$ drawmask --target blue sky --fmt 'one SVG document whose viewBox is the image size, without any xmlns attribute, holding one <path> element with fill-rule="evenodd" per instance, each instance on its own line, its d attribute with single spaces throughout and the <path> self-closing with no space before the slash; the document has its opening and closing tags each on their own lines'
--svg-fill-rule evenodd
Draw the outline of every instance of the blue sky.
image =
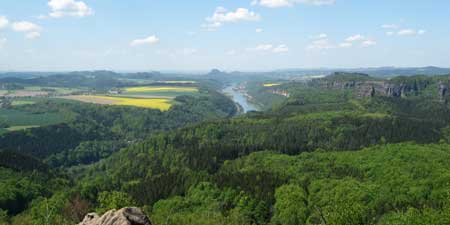
<svg viewBox="0 0 450 225">
<path fill-rule="evenodd" d="M 450 0 L 380 0 L 376 1 L 362 0 L 203 0 L 179 1 L 169 0 L 136 0 L 124 1 L 102 0 L 32 0 L 27 1 L 1 0 L 0 7 L 0 71 L 24 70 L 56 71 L 105 69 L 134 71 L 155 70 L 173 70 L 204 71 L 214 68 L 226 70 L 267 70 L 287 68 L 306 68 L 329 67 L 339 68 L 389 66 L 435 66 L 450 67 Z"/>
</svg>

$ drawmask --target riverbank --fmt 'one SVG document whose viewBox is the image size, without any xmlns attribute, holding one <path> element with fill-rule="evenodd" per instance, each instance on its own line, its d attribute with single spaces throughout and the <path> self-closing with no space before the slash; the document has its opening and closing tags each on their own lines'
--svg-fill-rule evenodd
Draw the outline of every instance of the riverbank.
<svg viewBox="0 0 450 225">
<path fill-rule="evenodd" d="M 242 88 L 238 88 L 240 84 L 235 83 L 229 86 L 228 86 L 222 90 L 223 93 L 228 96 L 238 105 L 238 109 L 241 113 L 245 113 L 251 111 L 259 111 L 258 107 L 251 103 L 248 99 L 247 94 Z"/>
</svg>

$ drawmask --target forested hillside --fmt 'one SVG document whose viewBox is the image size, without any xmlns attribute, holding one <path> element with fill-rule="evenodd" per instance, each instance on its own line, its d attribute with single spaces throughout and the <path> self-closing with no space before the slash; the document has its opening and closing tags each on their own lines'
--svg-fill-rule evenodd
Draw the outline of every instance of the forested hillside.
<svg viewBox="0 0 450 225">
<path fill-rule="evenodd" d="M 330 76 L 307 82 L 282 81 L 279 85 L 261 85 L 260 80 L 252 86 L 255 100 L 264 96 L 288 94 L 276 99 L 266 111 L 252 112 L 232 118 L 236 111 L 234 104 L 221 94 L 211 91 L 207 97 L 181 96 L 176 100 L 181 103 L 166 112 L 146 109 L 49 102 L 31 106 L 20 106 L 27 110 L 63 110 L 71 119 L 68 123 L 0 135 L 1 154 L 6 160 L 0 161 L 1 171 L 7 179 L 1 181 L 0 206 L 0 222 L 16 224 L 39 224 L 46 220 L 49 224 L 74 224 L 80 221 L 87 212 L 94 211 L 101 213 L 113 208 L 136 206 L 143 208 L 154 224 L 270 224 L 274 225 L 321 224 L 344 225 L 371 224 L 394 225 L 425 224 L 450 224 L 450 108 L 448 102 L 448 76 L 424 77 L 401 77 L 383 80 L 360 74 L 336 73 Z M 14 183 L 18 182 L 36 183 L 34 190 Z M 14 161 L 25 161 L 28 166 L 17 166 Z"/>
</svg>

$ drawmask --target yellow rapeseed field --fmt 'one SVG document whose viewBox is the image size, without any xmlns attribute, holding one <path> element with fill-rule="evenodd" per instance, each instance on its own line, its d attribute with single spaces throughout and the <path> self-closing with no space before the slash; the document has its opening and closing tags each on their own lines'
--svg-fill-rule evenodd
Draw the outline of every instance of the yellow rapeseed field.
<svg viewBox="0 0 450 225">
<path fill-rule="evenodd" d="M 270 87 L 282 85 L 279 83 L 266 83 L 268 84 L 263 84 L 264 87 Z"/>
<path fill-rule="evenodd" d="M 180 80 L 179 80 L 176 80 L 172 81 L 157 81 L 161 83 L 174 84 L 194 84 L 198 82 L 194 81 Z"/>
<path fill-rule="evenodd" d="M 130 98 L 122 97 L 102 96 L 76 96 L 72 99 L 76 100 L 80 100 L 86 102 L 101 104 L 119 105 L 126 106 L 133 106 L 137 107 L 150 108 L 159 109 L 163 111 L 167 110 L 171 107 L 171 103 L 170 99 L 164 98 Z"/>
<path fill-rule="evenodd" d="M 170 100 L 169 99 L 161 98 L 143 99 L 139 98 L 128 98 L 116 97 L 102 96 L 102 98 L 105 98 L 117 101 L 113 104 L 115 105 L 134 106 L 148 108 L 152 108 L 159 109 L 164 111 L 169 109 L 171 106 Z"/>
<path fill-rule="evenodd" d="M 194 87 L 189 87 L 171 86 L 144 86 L 140 87 L 134 87 L 126 88 L 125 91 L 128 92 L 166 92 L 164 91 L 173 92 L 197 92 L 198 90 L 198 88 Z"/>
</svg>

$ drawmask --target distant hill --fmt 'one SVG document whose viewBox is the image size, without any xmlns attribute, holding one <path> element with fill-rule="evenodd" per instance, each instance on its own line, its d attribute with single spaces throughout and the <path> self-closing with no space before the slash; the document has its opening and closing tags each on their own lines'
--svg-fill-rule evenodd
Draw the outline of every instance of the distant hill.
<svg viewBox="0 0 450 225">
<path fill-rule="evenodd" d="M 8 78 L 6 77 L 15 78 L 21 78 L 25 79 L 28 78 L 41 77 L 48 76 L 56 74 L 57 73 L 51 72 L 0 72 L 0 78 Z"/>
<path fill-rule="evenodd" d="M 339 82 L 358 81 L 362 81 L 375 80 L 367 74 L 361 73 L 350 73 L 340 72 L 336 72 L 323 78 L 320 80 L 332 81 Z"/>
<path fill-rule="evenodd" d="M 11 83 L 23 85 L 49 86 L 54 87 L 78 87 L 101 88 L 109 88 L 135 83 L 133 80 L 155 80 L 174 79 L 178 79 L 181 75 L 173 74 L 162 74 L 158 72 L 125 73 L 118 73 L 111 71 L 73 71 L 75 72 L 53 73 L 0 73 L 0 84 L 11 84 Z"/>
<path fill-rule="evenodd" d="M 360 72 L 368 74 L 374 76 L 386 77 L 399 76 L 426 75 L 443 75 L 450 74 L 450 68 L 428 67 L 406 68 L 386 67 L 383 67 L 379 68 L 357 69 L 354 70 L 354 72 Z"/>
<path fill-rule="evenodd" d="M 445 68 L 435 67 L 429 66 L 431 67 L 407 67 L 403 68 L 399 67 L 386 67 L 364 68 L 347 68 L 339 69 L 335 68 L 317 69 L 291 69 L 272 71 L 276 74 L 281 77 L 293 77 L 297 76 L 318 75 L 327 75 L 336 72 L 361 73 L 367 74 L 371 76 L 380 77 L 408 76 L 419 75 L 443 75 L 450 74 L 450 68 Z"/>
</svg>

